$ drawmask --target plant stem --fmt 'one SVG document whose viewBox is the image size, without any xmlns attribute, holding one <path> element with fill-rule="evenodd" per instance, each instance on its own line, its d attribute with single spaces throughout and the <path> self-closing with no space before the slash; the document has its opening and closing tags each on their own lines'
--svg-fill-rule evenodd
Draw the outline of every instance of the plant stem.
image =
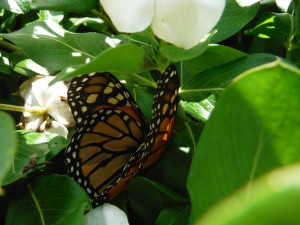
<svg viewBox="0 0 300 225">
<path fill-rule="evenodd" d="M 43 107 L 38 106 L 30 107 L 17 106 L 13 105 L 4 104 L 0 104 L 0 108 L 1 110 L 5 110 L 21 112 L 26 112 L 37 115 L 42 115 L 46 113 L 47 109 Z"/>
<path fill-rule="evenodd" d="M 8 42 L 0 39 L 0 46 L 1 46 L 7 50 L 12 51 L 20 50 L 20 49 L 19 47 Z"/>
<path fill-rule="evenodd" d="M 36 208 L 40 216 L 41 222 L 42 225 L 46 225 L 45 219 L 43 213 L 39 202 L 37 198 L 30 185 L 26 186 L 28 187 L 30 193 L 34 203 L 35 203 Z"/>
<path fill-rule="evenodd" d="M 94 9 L 93 8 L 90 12 L 96 16 L 100 18 L 106 23 L 107 23 L 109 27 L 114 34 L 118 34 L 119 33 L 118 31 L 113 24 L 108 16 L 102 12 L 97 11 L 99 10 Z"/>
<path fill-rule="evenodd" d="M 196 92 L 204 92 L 219 91 L 223 91 L 226 89 L 224 88 L 207 88 L 205 89 L 193 89 L 187 90 L 181 89 L 180 88 L 179 93 L 183 93 Z"/>
<path fill-rule="evenodd" d="M 133 73 L 130 74 L 130 75 L 135 77 L 145 82 L 146 83 L 150 84 L 148 85 L 154 88 L 158 87 L 157 86 L 157 84 L 156 83 L 149 80 L 137 74 Z"/>
</svg>

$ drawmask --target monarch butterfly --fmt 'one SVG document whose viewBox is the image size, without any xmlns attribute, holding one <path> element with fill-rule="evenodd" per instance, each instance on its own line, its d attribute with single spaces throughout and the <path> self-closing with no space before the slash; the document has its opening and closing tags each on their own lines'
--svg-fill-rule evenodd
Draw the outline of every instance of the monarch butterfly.
<svg viewBox="0 0 300 225">
<path fill-rule="evenodd" d="M 107 72 L 101 73 L 94 73 L 74 78 L 71 82 L 68 92 L 68 101 L 74 118 L 76 122 L 76 130 L 65 152 L 65 161 L 69 171 L 69 175 L 81 185 L 86 190 L 90 197 L 94 206 L 111 200 L 123 190 L 130 179 L 136 175 L 143 169 L 148 167 L 158 160 L 165 149 L 167 143 L 170 139 L 175 119 L 178 102 L 178 77 L 175 66 L 170 65 L 162 74 L 158 81 L 154 96 L 154 101 L 152 109 L 152 119 L 149 126 L 141 111 L 129 93 L 120 81 L 111 74 Z"/>
</svg>

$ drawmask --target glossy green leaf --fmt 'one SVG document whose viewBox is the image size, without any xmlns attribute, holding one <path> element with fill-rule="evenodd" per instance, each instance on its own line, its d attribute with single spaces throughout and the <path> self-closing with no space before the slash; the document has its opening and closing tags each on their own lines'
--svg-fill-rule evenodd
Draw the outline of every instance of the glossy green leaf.
<svg viewBox="0 0 300 225">
<path fill-rule="evenodd" d="M 71 78 L 77 75 L 98 71 L 100 72 L 107 71 L 114 73 L 137 73 L 144 72 L 152 68 L 155 68 L 151 61 L 147 57 L 143 49 L 134 45 L 128 44 L 123 44 L 113 48 L 109 49 L 105 51 L 92 60 L 90 63 L 72 67 L 70 67 L 65 70 L 57 75 L 57 78 L 53 82 L 64 79 Z"/>
<path fill-rule="evenodd" d="M 251 182 L 244 187 L 239 191 L 235 193 L 225 200 L 216 205 L 203 216 L 199 218 L 195 225 L 225 225 L 223 224 L 230 225 L 279 225 L 283 224 L 288 225 L 293 225 L 300 224 L 299 210 L 300 204 L 300 164 L 281 168 L 274 170 Z"/>
<path fill-rule="evenodd" d="M 179 91 L 181 99 L 187 101 L 193 101 L 195 102 L 205 98 L 213 92 L 222 91 L 224 87 L 230 83 L 234 78 L 247 70 L 260 65 L 274 61 L 278 58 L 274 55 L 258 53 L 239 58 L 228 63 L 206 70 L 195 75 L 184 81 L 183 85 Z"/>
<path fill-rule="evenodd" d="M 9 205 L 6 218 L 6 225 L 15 225 L 19 224 L 26 225 L 31 225 L 33 224 L 38 225 L 51 224 L 60 225 L 67 224 L 82 225 L 85 211 L 91 209 L 91 204 L 86 192 L 74 181 L 67 176 L 55 175 L 49 175 L 45 176 L 40 176 L 33 179 L 32 182 L 21 188 L 14 195 Z"/>
<path fill-rule="evenodd" d="M 208 120 L 209 117 L 215 106 L 216 98 L 216 96 L 214 95 L 210 95 L 209 97 L 199 102 L 192 102 L 180 101 L 180 104 L 185 112 L 186 112 L 194 118 L 198 120 L 204 121 L 204 122 Z"/>
<path fill-rule="evenodd" d="M 298 115 L 300 110 L 300 71 L 286 63 L 276 59 L 276 61 L 253 69 L 238 77 L 230 84 L 222 94 L 202 133 L 198 146 L 193 159 L 188 182 L 188 188 L 192 202 L 192 211 L 191 220 L 193 221 L 215 204 L 229 195 L 248 182 L 252 182 L 255 177 L 277 167 L 295 162 L 300 161 L 300 153 L 299 149 L 300 143 L 300 119 Z"/>
<path fill-rule="evenodd" d="M 286 13 L 266 13 L 262 15 L 262 16 L 255 27 L 245 32 L 245 34 L 253 35 L 257 36 L 261 38 L 269 38 L 280 37 L 285 36 L 291 32 L 292 16 Z"/>
<path fill-rule="evenodd" d="M 219 45 L 209 45 L 207 49 L 200 55 L 189 60 L 187 60 L 183 62 L 184 68 L 194 75 L 203 71 L 229 62 L 242 57 L 246 56 L 247 54 L 230 47 Z"/>
<path fill-rule="evenodd" d="M 150 121 L 152 117 L 152 112 L 153 98 L 153 94 L 148 90 L 143 89 L 141 88 L 137 88 L 136 91 L 136 101 L 144 115 L 147 120 Z"/>
<path fill-rule="evenodd" d="M 169 61 L 159 52 L 160 45 L 157 39 L 152 31 L 150 27 L 148 27 L 148 28 L 141 32 L 134 33 L 130 34 L 125 34 L 117 35 L 116 37 L 121 40 L 122 40 L 122 43 L 129 43 L 133 45 L 137 46 L 143 49 L 145 52 L 147 56 L 152 62 L 158 66 L 157 70 L 163 71 L 167 66 L 168 68 Z"/>
<path fill-rule="evenodd" d="M 162 210 L 157 219 L 155 223 L 157 225 L 186 225 L 190 224 L 188 222 L 190 211 L 190 206 L 188 205 L 178 205 L 180 206 L 175 206 L 166 208 Z"/>
<path fill-rule="evenodd" d="M 36 74 L 48 76 L 50 75 L 49 71 L 45 68 L 39 65 L 30 59 L 26 59 L 22 61 L 21 61 L 15 65 L 14 71 L 18 71 L 22 69 L 31 71 L 32 74 Z"/>
<path fill-rule="evenodd" d="M 211 43 L 217 43 L 224 40 L 228 38 L 239 31 L 248 23 L 254 18 L 259 8 L 260 3 L 258 2 L 254 4 L 250 4 L 247 6 L 242 6 L 238 4 L 238 1 L 234 0 L 227 0 L 225 8 L 222 16 L 215 28 L 218 32 L 212 37 Z"/>
<path fill-rule="evenodd" d="M 60 23 L 64 18 L 64 12 L 62 11 L 58 11 L 44 10 L 40 10 L 39 15 L 38 13 L 40 20 L 52 20 L 57 23 Z"/>
<path fill-rule="evenodd" d="M 32 0 L 31 3 L 31 8 L 35 10 L 38 9 L 53 10 L 57 11 L 74 12 L 85 12 L 90 10 L 94 8 L 96 5 L 98 1 L 96 0 L 83 1 L 81 0 Z"/>
<path fill-rule="evenodd" d="M 1 0 L 0 4 L 0 8 L 1 8 L 5 9 L 14 13 L 21 14 L 23 14 L 29 11 L 30 9 L 30 5 L 31 1 L 29 0 Z"/>
<path fill-rule="evenodd" d="M 1 157 L 0 158 L 0 187 L 6 181 L 3 181 L 9 170 L 13 167 L 13 159 L 16 151 L 17 145 L 17 140 L 16 136 L 14 132 L 14 122 L 12 118 L 6 113 L 0 111 L 0 141 L 1 145 L 0 150 Z"/>
<path fill-rule="evenodd" d="M 5 38 L 11 41 L 17 45 L 34 61 L 45 68 L 53 70 L 60 70 L 71 65 L 83 64 L 96 57 L 99 53 L 111 47 L 105 42 L 107 36 L 99 33 L 74 33 L 66 31 L 58 24 L 51 20 L 47 20 L 45 21 L 37 21 L 17 31 L 7 34 L 0 34 Z"/>
<path fill-rule="evenodd" d="M 181 60 L 187 60 L 195 57 L 199 55 L 204 52 L 207 48 L 208 44 L 209 44 L 212 37 L 216 32 L 214 29 L 212 32 L 205 37 L 206 38 L 192 48 L 187 50 L 180 48 L 179 48 L 174 45 L 170 44 L 166 44 L 166 45 L 161 47 L 160 50 L 165 57 L 170 61 L 175 62 L 177 62 Z"/>
<path fill-rule="evenodd" d="M 188 193 L 186 188 L 186 184 L 191 162 L 193 148 L 190 137 L 188 136 L 188 132 L 183 132 L 183 131 L 178 134 L 172 139 L 172 143 L 168 144 L 167 149 L 164 153 L 161 159 L 154 164 L 149 171 L 145 172 L 143 175 L 147 178 L 160 183 L 171 191 L 175 192 L 181 196 L 188 197 Z"/>
<path fill-rule="evenodd" d="M 145 222 L 146 220 L 149 224 L 153 224 L 153 223 L 161 210 L 169 205 L 180 204 L 187 203 L 187 199 L 183 198 L 162 185 L 158 183 L 142 177 L 137 177 L 130 182 L 127 188 L 129 201 L 132 207 Z M 160 202 L 159 206 L 156 202 Z"/>
<path fill-rule="evenodd" d="M 8 184 L 13 182 L 23 177 L 23 173 L 22 172 L 27 165 L 37 163 L 42 163 L 50 159 L 59 152 L 62 148 L 66 147 L 68 143 L 67 140 L 62 137 L 59 137 L 55 135 L 47 135 L 43 133 L 30 132 L 22 130 L 16 132 L 18 136 L 18 148 L 15 156 L 13 160 L 14 165 L 9 172 L 5 178 L 3 182 L 4 184 Z"/>
<path fill-rule="evenodd" d="M 104 21 L 102 19 L 98 18 L 84 17 L 80 17 L 82 18 L 70 18 L 69 17 L 68 24 L 67 30 L 74 32 L 77 30 L 80 25 L 88 26 L 90 24 L 95 24 L 99 26 L 100 28 L 104 23 Z"/>
<path fill-rule="evenodd" d="M 0 72 L 5 74 L 9 74 L 11 73 L 9 61 L 8 54 L 5 52 L 0 51 Z"/>
</svg>

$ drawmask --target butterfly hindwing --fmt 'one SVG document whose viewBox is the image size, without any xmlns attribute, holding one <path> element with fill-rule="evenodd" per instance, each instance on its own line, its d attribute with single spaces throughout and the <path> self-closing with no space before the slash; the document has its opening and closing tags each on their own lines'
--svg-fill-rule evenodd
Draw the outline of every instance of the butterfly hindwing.
<svg viewBox="0 0 300 225">
<path fill-rule="evenodd" d="M 150 123 L 150 130 L 147 135 L 144 142 L 140 147 L 138 151 L 142 152 L 140 168 L 147 168 L 159 159 L 165 150 L 167 144 L 170 140 L 175 120 L 178 104 L 178 97 L 179 81 L 177 72 L 175 66 L 171 65 L 166 69 L 157 82 L 157 87 L 154 96 L 154 101 L 152 109 L 152 119 Z"/>
<path fill-rule="evenodd" d="M 97 201 L 104 202 L 107 196 L 105 194 L 111 184 L 112 186 L 122 178 L 121 175 L 124 170 L 129 169 L 124 167 L 135 153 L 143 138 L 143 129 L 142 125 L 128 114 L 118 109 L 107 108 L 103 108 L 89 115 L 82 123 L 80 128 L 76 130 L 66 151 L 66 162 L 68 166 L 70 176 L 75 180 L 86 190 L 92 199 L 97 198 Z"/>
</svg>

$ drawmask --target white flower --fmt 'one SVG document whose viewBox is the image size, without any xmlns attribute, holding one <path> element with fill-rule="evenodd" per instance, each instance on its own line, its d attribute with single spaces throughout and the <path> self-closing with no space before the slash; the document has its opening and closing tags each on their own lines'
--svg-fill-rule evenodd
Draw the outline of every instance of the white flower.
<svg viewBox="0 0 300 225">
<path fill-rule="evenodd" d="M 45 133 L 46 134 L 57 134 L 62 136 L 66 138 L 67 138 L 68 134 L 68 129 L 62 124 L 56 121 L 53 121 L 48 118 L 48 119 L 41 124 L 39 130 Z"/>
<path fill-rule="evenodd" d="M 202 40 L 212 29 L 217 23 L 221 16 L 225 6 L 226 0 L 215 0 L 211 1 L 207 0 L 100 0 L 103 7 L 118 30 L 122 32 L 129 32 L 129 33 L 142 31 L 151 24 L 152 29 L 156 36 L 181 48 L 188 49 L 194 46 Z"/>
<path fill-rule="evenodd" d="M 292 0 L 276 0 L 276 3 L 279 8 L 282 12 L 288 12 L 289 5 L 291 4 Z"/>
<path fill-rule="evenodd" d="M 85 215 L 84 221 L 84 225 L 129 225 L 127 217 L 125 213 L 117 207 L 113 205 L 106 203 L 92 210 Z"/>
<path fill-rule="evenodd" d="M 38 108 L 41 113 L 35 114 L 28 112 L 23 112 L 23 125 L 26 130 L 37 131 L 43 131 L 46 133 L 56 133 L 61 135 L 66 138 L 68 133 L 66 127 L 74 125 L 74 120 L 69 106 L 66 100 L 67 98 L 67 92 L 68 88 L 62 81 L 58 82 L 51 86 L 48 85 L 55 77 L 47 76 L 49 77 L 35 77 L 23 83 L 20 88 L 19 91 L 20 96 L 24 99 L 24 107 L 30 109 L 34 107 Z M 55 119 L 55 121 L 49 120 L 49 115 Z"/>
</svg>

